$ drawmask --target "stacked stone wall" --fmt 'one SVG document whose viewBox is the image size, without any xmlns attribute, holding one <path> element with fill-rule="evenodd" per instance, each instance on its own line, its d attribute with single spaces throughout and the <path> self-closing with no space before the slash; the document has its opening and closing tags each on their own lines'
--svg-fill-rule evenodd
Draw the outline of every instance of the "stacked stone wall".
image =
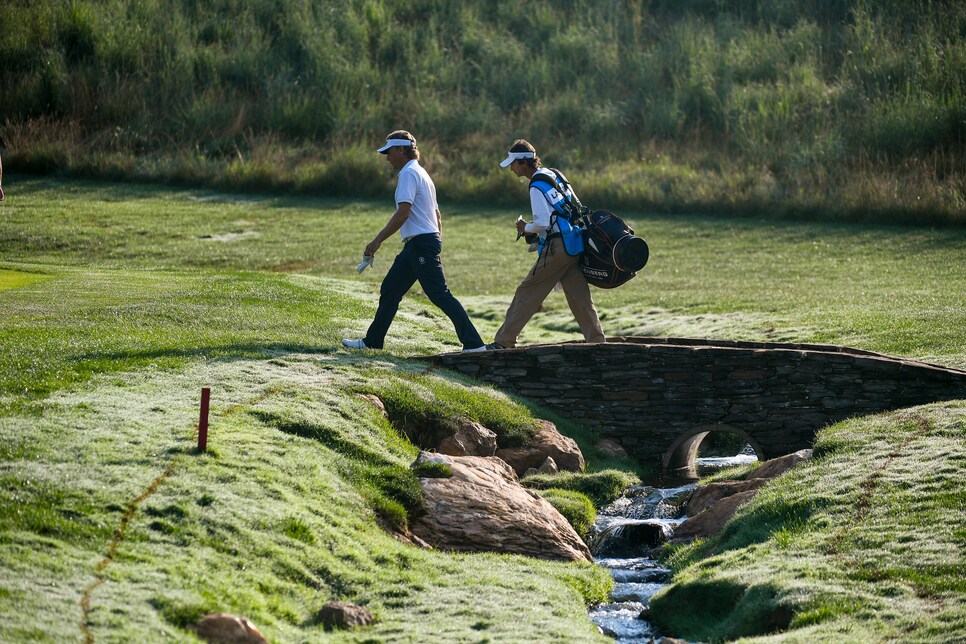
<svg viewBox="0 0 966 644">
<path fill-rule="evenodd" d="M 705 431 L 734 431 L 747 437 L 762 458 L 773 458 L 811 446 L 819 428 L 845 418 L 941 400 L 966 398 L 966 372 L 839 346 L 633 337 L 612 339 L 601 345 L 567 343 L 470 354 L 447 354 L 431 358 L 434 362 L 519 394 L 574 420 L 600 429 L 601 435 L 616 440 L 643 461 L 668 463 L 668 454 L 683 437 Z"/>
</svg>

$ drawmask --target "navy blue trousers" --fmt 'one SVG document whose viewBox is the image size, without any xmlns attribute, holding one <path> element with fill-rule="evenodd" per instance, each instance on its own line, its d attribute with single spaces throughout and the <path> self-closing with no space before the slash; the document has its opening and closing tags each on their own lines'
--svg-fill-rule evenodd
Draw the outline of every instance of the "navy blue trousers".
<svg viewBox="0 0 966 644">
<path fill-rule="evenodd" d="M 464 349 L 478 348 L 484 344 L 464 308 L 448 288 L 439 255 L 441 251 L 441 240 L 438 234 L 423 234 L 411 238 L 396 257 L 381 285 L 379 303 L 375 317 L 364 339 L 366 346 L 375 349 L 383 348 L 386 335 L 395 316 L 402 298 L 417 280 L 430 301 L 445 313 L 453 323 L 458 337 Z"/>
</svg>

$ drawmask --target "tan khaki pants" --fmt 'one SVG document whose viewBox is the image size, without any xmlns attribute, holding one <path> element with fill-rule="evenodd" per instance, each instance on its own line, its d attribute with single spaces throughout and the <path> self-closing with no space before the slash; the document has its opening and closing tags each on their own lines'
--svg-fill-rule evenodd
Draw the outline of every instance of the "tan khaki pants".
<svg viewBox="0 0 966 644">
<path fill-rule="evenodd" d="M 507 311 L 504 323 L 495 335 L 495 342 L 507 348 L 514 347 L 519 334 L 539 308 L 557 282 L 561 283 L 571 310 L 587 343 L 600 343 L 606 340 L 590 292 L 589 286 L 578 264 L 579 258 L 566 255 L 562 239 L 558 237 L 551 240 L 541 256 L 537 258 L 535 265 L 518 287 Z"/>
</svg>

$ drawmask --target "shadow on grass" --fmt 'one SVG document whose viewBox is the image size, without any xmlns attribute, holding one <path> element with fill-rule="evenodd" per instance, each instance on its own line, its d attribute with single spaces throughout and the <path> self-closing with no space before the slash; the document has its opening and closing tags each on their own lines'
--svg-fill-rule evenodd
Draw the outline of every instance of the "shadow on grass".
<svg viewBox="0 0 966 644">
<path fill-rule="evenodd" d="M 792 621 L 792 610 L 778 603 L 776 589 L 767 584 L 747 586 L 736 582 L 717 580 L 713 581 L 697 581 L 687 584 L 670 586 L 666 592 L 654 598 L 650 604 L 652 619 L 668 632 L 674 633 L 695 641 L 718 641 L 763 635 L 786 629 Z"/>
<path fill-rule="evenodd" d="M 334 464 L 346 479 L 350 481 L 374 512 L 394 529 L 406 531 L 409 521 L 423 512 L 424 499 L 417 476 L 409 467 L 401 465 L 345 436 L 333 427 L 306 419 L 292 417 L 281 413 L 262 410 L 248 410 L 250 415 L 263 424 L 285 433 L 317 441 L 343 457 L 335 459 Z"/>
<path fill-rule="evenodd" d="M 330 346 L 310 345 L 302 343 L 274 342 L 265 343 L 233 343 L 181 349 L 172 348 L 141 351 L 110 351 L 86 353 L 76 356 L 76 360 L 83 362 L 120 361 L 125 368 L 143 361 L 153 361 L 165 359 L 215 358 L 221 361 L 228 361 L 278 357 L 290 354 L 332 354 L 339 348 L 334 345 Z"/>
<path fill-rule="evenodd" d="M 122 176 L 102 180 L 98 179 L 42 175 L 8 174 L 8 182 L 15 181 L 17 185 L 15 192 L 19 195 L 37 195 L 50 191 L 70 190 L 71 194 L 94 197 L 97 201 L 116 202 L 128 202 L 143 199 L 160 199 L 185 198 L 184 192 L 191 192 L 195 200 L 200 201 L 235 203 L 258 203 L 259 207 L 285 209 L 296 207 L 313 208 L 325 206 L 325 210 L 358 209 L 380 200 L 374 199 L 370 201 L 336 197 L 320 197 L 311 195 L 279 194 L 277 190 L 260 192 L 255 190 L 248 192 L 229 190 L 220 190 L 206 182 L 167 182 L 147 181 L 142 177 L 131 178 Z"/>
<path fill-rule="evenodd" d="M 315 440 L 347 457 L 375 465 L 389 465 L 393 463 L 384 456 L 372 450 L 367 449 L 341 434 L 338 430 L 328 426 L 302 419 L 289 418 L 279 413 L 256 409 L 247 411 L 253 417 L 262 423 L 285 433 Z"/>
</svg>

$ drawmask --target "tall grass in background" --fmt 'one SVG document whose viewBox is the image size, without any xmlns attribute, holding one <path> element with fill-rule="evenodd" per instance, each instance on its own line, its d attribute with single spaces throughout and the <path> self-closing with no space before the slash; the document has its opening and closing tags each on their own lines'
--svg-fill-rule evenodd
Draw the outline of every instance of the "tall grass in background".
<svg viewBox="0 0 966 644">
<path fill-rule="evenodd" d="M 23 2 L 5 12 L 0 37 L 0 143 L 10 172 L 67 171 L 78 175 L 158 179 L 244 190 L 276 190 L 360 196 L 382 192 L 390 178 L 372 148 L 391 128 L 404 127 L 415 133 L 445 197 L 503 202 L 510 179 L 493 166 L 514 137 L 532 139 L 547 162 L 570 171 L 585 201 L 594 205 L 673 212 L 688 210 L 966 223 L 966 4 L 934 1 L 651 0 L 488 2 L 462 3 L 451 0 L 211 0 L 63 0 L 46 3 Z"/>
</svg>

